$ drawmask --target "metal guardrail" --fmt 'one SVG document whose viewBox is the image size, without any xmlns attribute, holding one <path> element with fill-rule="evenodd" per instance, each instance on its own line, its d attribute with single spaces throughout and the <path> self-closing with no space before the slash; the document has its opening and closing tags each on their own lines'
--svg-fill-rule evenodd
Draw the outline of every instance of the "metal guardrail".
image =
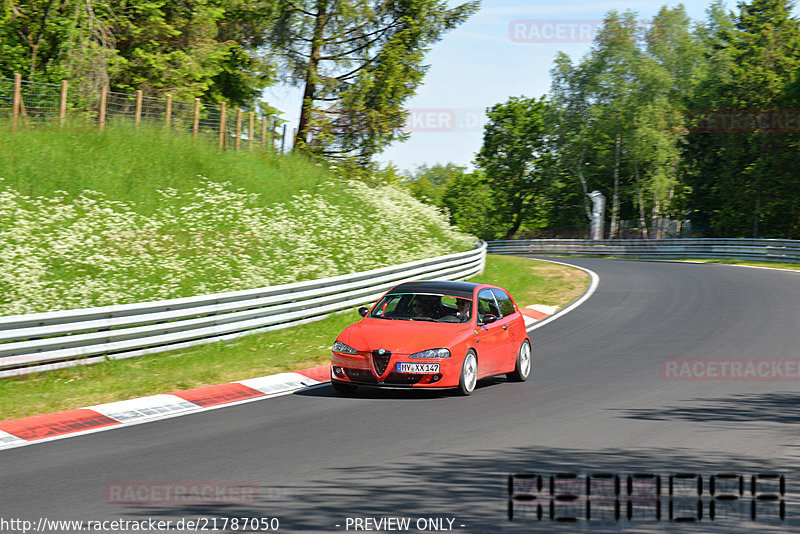
<svg viewBox="0 0 800 534">
<path fill-rule="evenodd" d="M 629 256 L 648 258 L 728 258 L 795 263 L 800 263 L 800 240 L 728 238 L 682 238 L 680 239 L 621 239 L 609 240 L 547 239 L 495 241 L 488 242 L 488 252 L 497 254 L 584 255 Z"/>
<path fill-rule="evenodd" d="M 352 274 L 256 289 L 141 303 L 0 317 L 0 377 L 5 377 L 99 362 L 108 359 L 120 359 L 218 341 L 297 325 L 319 320 L 331 313 L 373 301 L 399 282 L 416 279 L 463 279 L 483 272 L 487 249 L 486 242 L 474 250 Z"/>
</svg>

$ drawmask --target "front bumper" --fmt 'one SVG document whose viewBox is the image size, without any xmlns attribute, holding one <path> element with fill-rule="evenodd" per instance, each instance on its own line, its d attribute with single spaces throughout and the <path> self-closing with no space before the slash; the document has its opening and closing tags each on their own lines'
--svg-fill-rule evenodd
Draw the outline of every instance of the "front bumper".
<svg viewBox="0 0 800 534">
<path fill-rule="evenodd" d="M 453 358 L 417 360 L 410 360 L 406 354 L 393 354 L 385 361 L 380 361 L 370 353 L 360 353 L 356 355 L 351 355 L 332 352 L 331 374 L 332 380 L 343 383 L 371 387 L 410 388 L 450 388 L 458 386 L 458 381 L 460 374 L 460 368 Z M 396 369 L 399 362 L 434 363 L 439 364 L 439 372 L 414 374 L 408 373 L 398 373 Z"/>
</svg>

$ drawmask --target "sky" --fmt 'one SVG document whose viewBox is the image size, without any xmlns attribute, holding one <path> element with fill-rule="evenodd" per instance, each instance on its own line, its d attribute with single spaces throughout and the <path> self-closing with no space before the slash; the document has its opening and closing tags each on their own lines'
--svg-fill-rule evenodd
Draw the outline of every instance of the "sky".
<svg viewBox="0 0 800 534">
<path fill-rule="evenodd" d="M 458 28 L 444 35 L 442 40 L 434 44 L 425 61 L 430 67 L 416 95 L 406 103 L 410 114 L 407 129 L 411 134 L 407 142 L 395 142 L 376 158 L 381 164 L 392 163 L 402 171 L 412 171 L 421 165 L 454 163 L 471 169 L 475 155 L 480 149 L 486 109 L 513 96 L 539 97 L 548 93 L 550 86 L 550 71 L 558 51 L 566 52 L 575 62 L 590 50 L 593 33 L 609 10 L 634 10 L 642 21 L 652 18 L 664 4 L 674 8 L 680 3 L 652 0 L 605 1 L 569 0 L 483 0 L 479 11 Z M 300 89 L 279 85 L 267 89 L 263 97 L 273 106 L 284 111 L 282 117 L 288 121 L 288 131 L 297 124 L 301 99 Z M 704 21 L 709 2 L 682 2 L 689 16 L 696 21 Z M 461 2 L 449 0 L 448 5 L 453 6 Z"/>
</svg>

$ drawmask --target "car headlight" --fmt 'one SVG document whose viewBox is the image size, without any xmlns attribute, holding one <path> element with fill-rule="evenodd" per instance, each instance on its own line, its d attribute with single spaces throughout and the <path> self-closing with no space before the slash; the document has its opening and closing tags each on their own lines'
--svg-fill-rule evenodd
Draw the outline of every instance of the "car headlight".
<svg viewBox="0 0 800 534">
<path fill-rule="evenodd" d="M 346 354 L 358 355 L 358 351 L 351 347 L 339 341 L 335 341 L 332 348 L 333 351 Z"/>
<path fill-rule="evenodd" d="M 449 350 L 445 348 L 440 348 L 438 349 L 432 349 L 419 352 L 410 355 L 409 358 L 414 359 L 439 359 L 448 358 L 452 356 Z"/>
</svg>

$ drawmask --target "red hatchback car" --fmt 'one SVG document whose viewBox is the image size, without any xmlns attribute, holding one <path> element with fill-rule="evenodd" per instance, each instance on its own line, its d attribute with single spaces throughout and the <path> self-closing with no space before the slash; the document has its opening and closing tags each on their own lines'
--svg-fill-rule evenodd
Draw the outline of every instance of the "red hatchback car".
<svg viewBox="0 0 800 534">
<path fill-rule="evenodd" d="M 465 395 L 471 394 L 478 379 L 505 373 L 511 381 L 525 381 L 531 370 L 531 344 L 522 314 L 506 291 L 497 286 L 455 281 L 416 281 L 399 284 L 389 291 L 371 308 L 363 307 L 358 310 L 364 319 L 347 327 L 337 338 L 332 349 L 331 379 L 334 389 L 342 393 L 351 393 L 360 386 L 402 388 L 457 388 Z"/>
</svg>

